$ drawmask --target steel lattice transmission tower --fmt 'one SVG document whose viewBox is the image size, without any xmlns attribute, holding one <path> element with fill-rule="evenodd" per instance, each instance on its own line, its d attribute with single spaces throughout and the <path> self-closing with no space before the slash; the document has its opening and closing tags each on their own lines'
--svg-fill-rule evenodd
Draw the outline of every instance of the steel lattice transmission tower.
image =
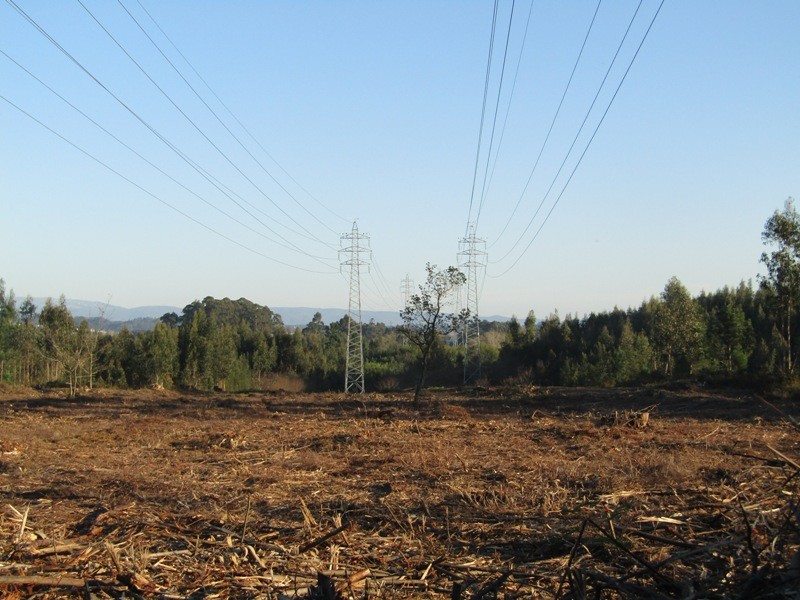
<svg viewBox="0 0 800 600">
<path fill-rule="evenodd" d="M 401 286 L 400 290 L 402 294 L 403 300 L 403 309 L 407 305 L 410 298 L 413 293 L 414 289 L 414 283 L 407 272 L 405 278 L 401 282 Z"/>
<path fill-rule="evenodd" d="M 408 305 L 409 301 L 413 295 L 414 289 L 414 283 L 407 272 L 405 278 L 401 282 L 401 286 L 400 290 L 402 294 L 403 302 L 403 311 Z M 409 340 L 404 336 L 400 336 L 402 339 L 402 344 L 405 348 Z"/>
<path fill-rule="evenodd" d="M 465 307 L 465 300 L 464 296 L 465 286 L 461 283 L 455 290 L 456 313 L 460 314 Z M 455 347 L 466 347 L 466 327 L 465 327 L 459 331 L 455 332 Z"/>
<path fill-rule="evenodd" d="M 466 269 L 467 281 L 467 307 L 470 315 L 465 325 L 464 340 L 465 346 L 464 369 L 464 384 L 476 381 L 481 375 L 481 361 L 478 292 L 478 271 L 486 267 L 486 240 L 476 237 L 474 225 L 469 225 L 466 236 L 459 241 L 459 250 L 458 255 L 459 267 Z"/>
<path fill-rule="evenodd" d="M 364 372 L 363 341 L 361 317 L 360 272 L 362 266 L 369 266 L 369 260 L 371 253 L 368 234 L 359 233 L 356 221 L 354 221 L 351 232 L 341 235 L 341 246 L 339 253 L 342 267 L 349 267 L 349 297 L 345 389 L 345 393 L 361 393 L 365 392 L 364 381 Z"/>
</svg>

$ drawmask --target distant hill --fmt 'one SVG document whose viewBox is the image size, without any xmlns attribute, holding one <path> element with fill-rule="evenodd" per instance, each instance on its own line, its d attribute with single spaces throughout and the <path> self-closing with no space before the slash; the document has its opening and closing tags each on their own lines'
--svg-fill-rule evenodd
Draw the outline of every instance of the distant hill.
<svg viewBox="0 0 800 600">
<path fill-rule="evenodd" d="M 328 324 L 341 320 L 347 313 L 347 309 L 339 308 L 282 307 L 269 307 L 276 313 L 280 315 L 285 325 L 292 326 L 305 326 L 310 322 L 316 312 L 321 312 L 323 323 Z M 395 326 L 401 323 L 400 315 L 399 311 L 362 311 L 362 322 L 367 323 L 373 320 L 378 323 L 383 323 L 389 326 Z M 510 321 L 509 317 L 494 315 L 482 318 L 482 320 L 503 322 Z"/>
<path fill-rule="evenodd" d="M 310 322 L 316 312 L 320 313 L 325 324 L 330 324 L 339 321 L 347 314 L 347 310 L 342 308 L 322 308 L 300 307 L 271 307 L 272 311 L 280 315 L 285 325 L 292 326 L 305 326 Z M 362 322 L 368 322 L 371 320 L 389 325 L 396 325 L 400 323 L 399 311 L 362 311 Z"/>
<path fill-rule="evenodd" d="M 91 329 L 109 332 L 118 332 L 127 329 L 132 332 L 152 331 L 159 319 L 143 317 L 125 321 L 111 321 L 97 317 L 88 317 L 76 316 L 75 319 L 78 323 L 83 320 L 87 321 Z"/>
<path fill-rule="evenodd" d="M 99 324 L 99 318 L 102 312 L 105 321 L 102 328 L 119 332 L 124 326 L 133 331 L 151 330 L 159 318 L 166 313 L 173 312 L 180 315 L 184 308 L 174 306 L 162 305 L 127 308 L 98 301 L 66 299 L 66 305 L 74 317 L 87 319 L 93 326 Z M 305 326 L 310 322 L 317 311 L 321 314 L 324 323 L 329 324 L 339 321 L 347 314 L 347 310 L 342 308 L 284 307 L 268 307 L 275 313 L 279 314 L 284 324 L 288 326 Z M 362 320 L 366 323 L 372 320 L 391 326 L 400 324 L 399 311 L 362 311 Z M 509 321 L 508 317 L 494 315 L 481 318 L 490 321 Z M 47 298 L 33 298 L 34 303 L 40 311 Z"/>
<path fill-rule="evenodd" d="M 144 306 L 129 308 L 108 304 L 98 301 L 66 299 L 66 306 L 74 317 L 84 317 L 88 319 L 99 317 L 101 313 L 106 320 L 117 322 L 124 322 L 139 319 L 159 319 L 164 313 L 172 312 L 181 313 L 184 308 L 171 306 Z M 46 298 L 32 298 L 39 311 L 45 303 Z M 59 298 L 52 298 L 55 303 Z"/>
</svg>

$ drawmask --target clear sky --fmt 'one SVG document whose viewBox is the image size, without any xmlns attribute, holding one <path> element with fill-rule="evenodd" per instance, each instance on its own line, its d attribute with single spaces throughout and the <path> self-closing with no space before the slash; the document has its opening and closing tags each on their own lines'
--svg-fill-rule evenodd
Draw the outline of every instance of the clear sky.
<svg viewBox="0 0 800 600">
<path fill-rule="evenodd" d="M 614 94 L 661 1 L 612 0 L 602 1 L 557 119 L 553 120 L 597 6 L 597 1 L 516 0 L 506 55 L 512 1 L 500 0 L 475 191 L 473 187 L 494 4 L 489 1 L 374 2 L 80 0 L 0 1 L 0 159 L 0 276 L 19 294 L 100 300 L 119 305 L 182 305 L 205 296 L 245 298 L 271 306 L 347 306 L 348 284 L 339 272 L 340 234 L 350 231 L 353 218 L 372 243 L 373 264 L 363 283 L 363 309 L 399 310 L 401 281 L 407 273 L 419 284 L 426 264 L 453 265 L 469 219 L 477 220 L 477 235 L 487 241 L 488 261 L 480 299 L 481 314 L 578 313 L 638 305 L 676 275 L 694 294 L 757 276 L 763 223 L 789 196 L 800 197 L 800 3 L 793 0 L 761 2 L 667 0 L 569 184 L 564 187 Z M 22 70 L 9 56 L 156 167 L 145 162 Z M 104 86 L 105 90 L 15 10 L 14 3 Z M 619 54 L 572 150 L 567 154 L 619 46 Z M 115 174 L 15 108 L 9 101 L 124 177 Z M 522 194 L 552 123 L 553 128 L 526 192 Z M 145 35 L 142 28 L 182 74 L 184 81 Z M 488 148 L 490 181 L 483 193 Z"/>
</svg>

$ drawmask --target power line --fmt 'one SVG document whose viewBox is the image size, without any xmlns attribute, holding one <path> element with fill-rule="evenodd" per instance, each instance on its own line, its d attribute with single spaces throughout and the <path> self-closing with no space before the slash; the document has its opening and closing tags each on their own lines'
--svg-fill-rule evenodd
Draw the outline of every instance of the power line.
<svg viewBox="0 0 800 600">
<path fill-rule="evenodd" d="M 171 39 L 153 16 L 142 4 L 140 0 L 136 0 L 137 3 L 156 27 L 189 67 L 216 99 L 220 104 L 253 141 L 281 170 L 294 183 L 310 198 L 333 216 L 345 222 L 350 221 L 335 212 L 317 198 L 297 181 L 269 152 L 232 111 L 208 83 L 188 59 Z"/>
<path fill-rule="evenodd" d="M 468 230 L 474 199 L 475 191 L 483 131 L 490 78 L 494 43 L 498 9 L 498 0 L 495 0 L 494 5 L 493 15 L 490 39 L 488 57 L 486 67 L 485 81 L 479 131 L 477 148 L 474 169 L 467 221 L 467 228 Z"/>
<path fill-rule="evenodd" d="M 85 5 L 82 0 L 75 0 L 94 21 L 143 74 L 187 121 L 217 152 L 233 168 L 279 211 L 308 235 L 306 236 L 282 224 L 281 225 L 293 233 L 325 245 L 329 245 L 311 232 L 290 215 L 276 202 L 233 161 L 197 124 L 164 90 L 114 36 Z M 265 215 L 269 216 L 254 205 L 246 201 L 251 207 Z"/>
<path fill-rule="evenodd" d="M 381 289 L 381 286 L 378 279 L 374 275 L 371 268 L 368 274 L 369 278 L 364 280 L 365 283 L 373 293 L 373 300 L 372 305 L 375 307 L 390 307 L 391 305 L 384 295 Z"/>
<path fill-rule="evenodd" d="M 491 186 L 503 141 L 506 128 L 511 109 L 512 102 L 516 88 L 520 68 L 529 30 L 530 21 L 535 0 L 531 0 L 530 4 L 524 32 L 515 70 L 514 78 L 506 107 L 504 119 L 500 137 L 489 177 L 489 181 L 487 187 L 487 195 Z"/>
<path fill-rule="evenodd" d="M 376 309 L 381 308 L 387 310 L 392 310 L 393 305 L 384 295 L 381 289 L 381 285 L 370 269 L 369 278 L 364 280 L 369 289 L 372 293 L 372 301 L 371 305 Z"/>
<path fill-rule="evenodd" d="M 545 193 L 536 211 L 529 221 L 526 227 L 512 246 L 497 262 L 501 262 L 508 257 L 524 237 L 530 228 L 544 203 L 553 188 L 576 144 L 603 88 L 621 50 L 642 5 L 643 0 L 640 0 L 634 13 L 612 59 L 601 83 L 567 152 L 549 187 Z"/>
<path fill-rule="evenodd" d="M 21 113 L 86 156 L 127 182 L 170 209 L 216 235 L 245 250 L 275 263 L 302 271 L 318 274 L 331 274 L 334 272 L 327 272 L 311 270 L 284 262 L 256 250 L 224 234 L 176 207 L 148 190 L 76 144 L 41 121 L 4 96 L 0 95 L 1 99 Z"/>
<path fill-rule="evenodd" d="M 244 144 L 239 138 L 223 121 L 216 112 L 205 100 L 192 85 L 153 39 L 147 32 L 136 18 L 127 8 L 121 0 L 117 0 L 117 2 L 166 61 L 200 101 L 211 113 L 220 124 L 262 170 L 266 174 L 296 203 L 301 208 L 321 225 L 326 228 L 332 233 L 338 233 L 310 211 L 279 181 L 269 171 L 253 154 Z"/>
<path fill-rule="evenodd" d="M 630 70 L 652 28 L 654 23 L 664 4 L 665 0 L 661 0 L 660 4 L 653 17 L 624 74 L 586 146 L 553 205 L 550 209 L 541 225 L 520 255 L 509 268 L 498 275 L 489 276 L 495 278 L 502 277 L 515 267 L 536 239 L 550 217 L 560 200 L 587 152 L 598 131 L 610 109 Z"/>
<path fill-rule="evenodd" d="M 145 120 L 141 116 L 105 85 L 31 17 L 12 0 L 5 0 L 13 8 L 25 19 L 44 37 L 126 110 L 147 129 L 188 165 L 197 172 L 213 186 L 242 210 L 266 229 L 301 253 L 313 259 L 318 260 L 315 256 L 298 247 L 268 225 L 234 199 L 225 186 L 189 157 Z M 237 194 L 232 194 L 244 201 L 242 197 Z"/>
<path fill-rule="evenodd" d="M 396 293 L 389 284 L 377 260 L 372 256 L 372 264 L 375 268 L 376 273 L 378 277 L 377 280 L 386 292 L 390 299 L 387 303 L 388 307 L 394 305 L 398 299 L 398 297 Z M 385 296 L 383 301 L 386 301 Z"/>
<path fill-rule="evenodd" d="M 501 231 L 490 245 L 490 249 L 501 239 L 519 208 L 521 202 L 525 195 L 542 156 L 562 107 L 567 94 L 570 88 L 577 68 L 584 51 L 587 42 L 590 35 L 602 2 L 602 0 L 598 0 L 593 16 L 583 40 L 581 47 L 555 113 L 552 119 L 547 133 L 538 154 L 524 187 L 518 199 L 512 212 Z"/>
<path fill-rule="evenodd" d="M 504 77 L 513 20 L 515 4 L 515 0 L 512 0 L 512 4 L 511 8 L 506 36 L 505 45 L 494 111 L 494 115 L 490 137 L 489 146 L 486 157 L 486 163 L 484 171 L 481 195 L 474 224 L 477 229 L 487 191 L 487 182 L 495 132 Z M 499 151 L 499 145 L 496 151 Z"/>
<path fill-rule="evenodd" d="M 277 241 L 258 230 L 241 221 L 202 196 L 172 176 L 140 153 L 79 108 L 3 50 L 0 48 L 0 53 L 15 65 L 95 126 L 143 161 L 183 189 L 224 216 L 261 237 L 284 248 L 297 253 L 298 250 L 284 243 Z M 317 257 L 316 258 L 324 261 L 324 257 Z"/>
</svg>

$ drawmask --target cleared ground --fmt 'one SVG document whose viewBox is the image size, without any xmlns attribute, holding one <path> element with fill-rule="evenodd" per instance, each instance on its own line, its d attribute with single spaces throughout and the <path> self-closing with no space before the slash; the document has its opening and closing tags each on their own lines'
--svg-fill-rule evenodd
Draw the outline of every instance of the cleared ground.
<svg viewBox="0 0 800 600">
<path fill-rule="evenodd" d="M 430 392 L 430 405 L 415 411 L 408 395 L 253 394 L 239 395 L 97 390 L 71 401 L 55 393 L 5 389 L 0 394 L 0 591 L 2 597 L 149 598 L 635 598 L 800 598 L 798 487 L 800 432 L 786 417 L 800 413 L 789 400 L 765 402 L 750 392 L 715 391 L 702 388 L 614 390 L 523 388 L 502 390 Z"/>
</svg>

